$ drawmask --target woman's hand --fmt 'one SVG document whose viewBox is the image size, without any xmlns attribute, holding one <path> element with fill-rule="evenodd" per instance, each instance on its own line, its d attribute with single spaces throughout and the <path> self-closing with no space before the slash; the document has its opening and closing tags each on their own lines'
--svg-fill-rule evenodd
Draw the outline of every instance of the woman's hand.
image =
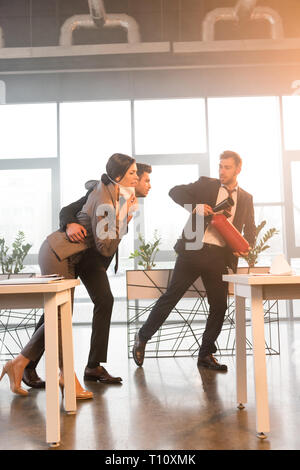
<svg viewBox="0 0 300 470">
<path fill-rule="evenodd" d="M 130 222 L 133 216 L 132 214 L 136 211 L 138 206 L 138 202 L 136 196 L 134 195 L 128 199 L 127 204 L 127 212 L 128 216 L 127 217 L 127 224 Z"/>
<path fill-rule="evenodd" d="M 130 197 L 127 202 L 127 211 L 130 216 L 136 209 L 137 211 L 138 201 L 135 195 L 134 195 Z"/>
</svg>

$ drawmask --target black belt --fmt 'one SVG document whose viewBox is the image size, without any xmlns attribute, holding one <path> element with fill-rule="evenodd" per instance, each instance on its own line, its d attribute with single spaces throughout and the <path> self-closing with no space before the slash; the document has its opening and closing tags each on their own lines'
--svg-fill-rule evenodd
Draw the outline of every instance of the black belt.
<svg viewBox="0 0 300 470">
<path fill-rule="evenodd" d="M 221 250 L 219 249 L 224 250 L 225 248 L 225 246 L 221 246 L 213 244 L 205 243 L 203 243 L 203 248 L 216 249 Z"/>
</svg>

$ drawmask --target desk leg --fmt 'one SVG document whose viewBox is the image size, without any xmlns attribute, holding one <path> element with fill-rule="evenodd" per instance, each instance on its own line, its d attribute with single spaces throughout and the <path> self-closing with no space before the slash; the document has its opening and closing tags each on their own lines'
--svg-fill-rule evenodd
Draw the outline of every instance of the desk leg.
<svg viewBox="0 0 300 470">
<path fill-rule="evenodd" d="M 251 291 L 252 328 L 254 363 L 255 390 L 256 398 L 256 416 L 258 437 L 262 438 L 266 437 L 264 433 L 270 431 L 267 379 L 265 348 L 264 321 L 263 299 L 262 292 L 262 288 L 258 286 L 252 286 Z"/>
<path fill-rule="evenodd" d="M 247 374 L 246 351 L 246 325 L 245 302 L 245 298 L 235 295 L 235 313 L 236 335 L 236 384 L 237 396 L 238 408 L 243 409 L 246 402 L 247 404 Z"/>
<path fill-rule="evenodd" d="M 70 290 L 68 293 L 69 301 L 61 305 L 61 318 L 62 340 L 63 366 L 64 373 L 65 399 L 65 409 L 69 414 L 76 413 L 76 403 L 75 380 L 74 364 L 73 353 L 73 342 L 72 325 L 71 302 L 71 295 Z"/>
<path fill-rule="evenodd" d="M 59 366 L 58 355 L 58 319 L 56 299 L 56 295 L 51 293 L 52 294 L 44 294 L 44 307 L 45 329 L 45 354 L 46 376 L 46 441 L 53 446 L 59 445 L 60 439 L 60 424 L 59 389 L 58 370 Z"/>
</svg>

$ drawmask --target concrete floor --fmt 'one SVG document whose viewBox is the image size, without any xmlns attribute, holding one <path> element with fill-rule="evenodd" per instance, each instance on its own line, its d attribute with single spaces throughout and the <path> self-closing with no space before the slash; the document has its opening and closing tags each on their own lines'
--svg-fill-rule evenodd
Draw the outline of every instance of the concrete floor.
<svg viewBox="0 0 300 470">
<path fill-rule="evenodd" d="M 179 450 L 263 450 L 300 449 L 300 366 L 300 343 L 296 343 L 300 332 L 300 323 L 281 322 L 280 327 L 281 355 L 267 357 L 268 380 L 271 424 L 271 431 L 266 440 L 258 440 L 255 430 L 255 402 L 252 357 L 248 356 L 248 403 L 243 411 L 237 410 L 235 398 L 235 357 L 225 357 L 221 360 L 229 366 L 226 375 L 206 370 L 198 370 L 195 358 L 174 358 L 146 359 L 143 368 L 137 368 L 132 359 L 127 359 L 127 339 L 125 327 L 111 327 L 109 358 L 107 368 L 110 373 L 123 376 L 123 385 L 109 385 L 87 382 L 85 387 L 94 392 L 94 400 L 78 402 L 77 415 L 67 415 L 61 409 L 61 446 L 53 450 Z M 0 383 L 0 450 L 48 450 L 45 440 L 45 392 L 30 389 L 30 396 L 25 398 L 14 395 L 9 390 L 7 376 Z M 78 377 L 82 379 L 89 344 L 90 326 L 74 326 L 75 361 Z M 43 375 L 43 363 L 38 370 Z"/>
</svg>

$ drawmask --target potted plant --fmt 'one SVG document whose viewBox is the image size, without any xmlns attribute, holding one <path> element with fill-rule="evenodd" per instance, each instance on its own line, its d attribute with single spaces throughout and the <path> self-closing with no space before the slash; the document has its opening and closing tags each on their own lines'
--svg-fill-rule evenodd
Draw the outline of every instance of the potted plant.
<svg viewBox="0 0 300 470">
<path fill-rule="evenodd" d="M 161 242 L 161 238 L 159 238 L 156 230 L 154 233 L 154 238 L 153 242 L 146 242 L 144 238 L 140 232 L 138 236 L 140 243 L 139 248 L 134 251 L 134 252 L 130 254 L 129 259 L 133 259 L 138 258 L 138 266 L 142 266 L 144 270 L 150 270 L 156 266 L 154 262 L 156 255 L 159 250 L 158 246 Z"/>
<path fill-rule="evenodd" d="M 260 233 L 266 224 L 266 220 L 263 220 L 260 224 L 256 226 L 256 230 L 255 239 L 253 246 L 249 251 L 248 255 L 243 257 L 246 261 L 248 265 L 248 274 L 251 270 L 257 263 L 259 254 L 271 247 L 267 243 L 273 236 L 279 233 L 276 228 L 270 228 L 260 239 L 259 237 Z"/>
<path fill-rule="evenodd" d="M 7 357 L 13 357 L 18 354 L 30 337 L 40 315 L 37 315 L 38 310 L 37 308 L 21 310 L 17 309 L 5 309 L 1 310 L 1 305 L 0 308 L 1 321 L 2 327 L 0 337 L 0 356 Z M 6 278 L 24 276 L 29 277 L 33 276 L 33 273 L 22 273 L 24 266 L 23 262 L 32 245 L 25 242 L 25 232 L 19 231 L 10 248 L 6 243 L 5 238 L 0 238 L 0 273 L 0 278 Z"/>
<path fill-rule="evenodd" d="M 12 244 L 12 248 L 11 249 L 7 246 L 4 238 L 0 238 L 0 262 L 1 266 L 2 274 L 19 274 L 24 268 L 23 262 L 29 251 L 32 245 L 28 243 L 25 243 L 25 235 L 23 231 L 19 231 L 15 239 Z"/>
</svg>

